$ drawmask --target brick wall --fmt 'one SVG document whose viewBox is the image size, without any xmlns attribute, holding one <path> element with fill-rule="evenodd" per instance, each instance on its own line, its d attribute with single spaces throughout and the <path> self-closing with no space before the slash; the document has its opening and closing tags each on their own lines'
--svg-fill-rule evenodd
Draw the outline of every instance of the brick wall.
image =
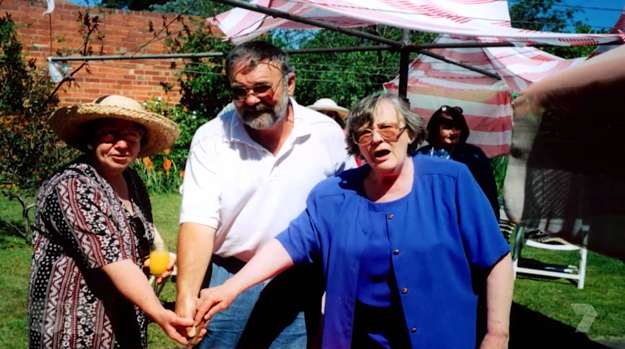
<svg viewBox="0 0 625 349">
<path fill-rule="evenodd" d="M 76 84 L 59 92 L 61 105 L 90 102 L 102 95 L 121 94 L 142 101 L 157 97 L 176 103 L 181 98 L 175 75 L 176 69 L 171 67 L 172 59 L 155 59 L 151 60 L 96 61 L 89 62 L 90 74 L 84 69 L 74 75 Z M 18 36 L 31 57 L 36 58 L 39 65 L 46 65 L 46 56 L 57 56 L 56 51 L 64 47 L 75 49 L 82 44 L 78 21 L 79 11 L 84 9 L 74 4 L 56 0 L 56 7 L 51 17 L 51 31 L 49 15 L 42 15 L 47 6 L 44 0 L 23 1 L 19 0 L 4 0 L 0 6 L 0 11 L 9 13 L 18 26 Z M 104 46 L 103 55 L 117 55 L 149 43 L 147 46 L 133 52 L 137 54 L 163 54 L 168 53 L 163 45 L 164 32 L 155 38 L 155 34 L 163 25 L 163 15 L 154 13 L 103 9 L 94 9 L 91 16 L 98 15 L 101 21 L 100 29 L 105 35 L 104 40 L 91 42 L 95 55 L 99 55 L 100 44 Z M 166 94 L 161 87 L 160 82 L 173 84 L 174 88 Z M 182 25 L 176 21 L 170 27 L 170 31 L 175 32 L 181 29 Z M 69 62 L 73 69 L 78 67 L 81 62 Z M 153 24 L 155 32 L 149 32 L 150 20 Z M 168 22 L 176 15 L 166 15 Z"/>
</svg>

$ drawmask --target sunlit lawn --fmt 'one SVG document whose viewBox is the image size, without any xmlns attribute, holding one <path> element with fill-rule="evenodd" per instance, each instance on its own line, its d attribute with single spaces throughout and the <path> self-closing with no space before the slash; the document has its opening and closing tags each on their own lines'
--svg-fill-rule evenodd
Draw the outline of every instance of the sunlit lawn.
<svg viewBox="0 0 625 349">
<path fill-rule="evenodd" d="M 591 304 L 598 314 L 587 335 L 593 338 L 612 337 L 623 337 L 625 329 L 625 265 L 621 262 L 589 252 L 585 289 L 579 291 L 572 282 L 561 279 L 549 279 L 519 275 L 515 284 L 515 302 L 532 310 L 575 329 L 583 318 L 576 314 L 570 304 Z M 3 268 L 0 278 L 0 348 L 27 348 L 27 323 L 26 302 L 31 253 L 30 248 L 21 242 L 19 238 L 8 237 L 2 231 L 4 224 L 0 228 L 0 264 Z M 171 250 L 175 251 L 180 199 L 179 195 L 170 194 L 152 196 L 153 211 L 155 223 Z M 523 257 L 561 264 L 578 264 L 578 252 L 560 252 L 538 251 L 527 247 L 523 252 Z M 150 324 L 149 348 L 173 348 L 178 346 L 175 342 L 168 340 L 156 325 Z M 0 199 L 0 217 L 4 220 L 14 221 L 19 217 L 19 208 L 16 203 Z M 174 300 L 175 288 L 173 282 L 168 282 L 161 296 L 162 300 L 169 302 Z"/>
</svg>

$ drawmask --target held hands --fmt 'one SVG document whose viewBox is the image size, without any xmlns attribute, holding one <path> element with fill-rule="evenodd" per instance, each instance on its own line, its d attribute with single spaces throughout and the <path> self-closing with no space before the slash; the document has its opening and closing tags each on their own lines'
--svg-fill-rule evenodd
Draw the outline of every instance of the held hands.
<svg viewBox="0 0 625 349">
<path fill-rule="evenodd" d="M 200 297 L 197 310 L 195 317 L 195 323 L 197 324 L 203 321 L 209 322 L 212 316 L 228 307 L 234 300 L 238 296 L 239 292 L 237 292 L 226 283 L 224 284 L 213 288 L 205 289 L 200 292 Z"/>
<path fill-rule="evenodd" d="M 172 340 L 174 340 L 183 345 L 189 345 L 187 338 L 186 338 L 180 334 L 180 330 L 193 325 L 193 319 L 190 317 L 180 317 L 175 313 L 169 310 L 164 309 L 154 320 Z"/>
<path fill-rule="evenodd" d="M 197 344 L 202 339 L 206 332 L 206 326 L 212 316 L 228 307 L 240 293 L 226 283 L 224 285 L 202 290 L 199 298 L 191 297 L 178 297 L 176 301 L 176 314 L 181 317 L 188 318 L 194 318 L 193 323 L 180 332 L 187 337 L 189 346 Z"/>
</svg>

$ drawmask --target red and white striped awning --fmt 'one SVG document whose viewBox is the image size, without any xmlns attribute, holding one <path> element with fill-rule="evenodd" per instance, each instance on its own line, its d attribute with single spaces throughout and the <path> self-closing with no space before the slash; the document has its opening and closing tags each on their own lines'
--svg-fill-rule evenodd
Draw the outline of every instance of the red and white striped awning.
<svg viewBox="0 0 625 349">
<path fill-rule="evenodd" d="M 541 32 L 511 28 L 508 5 L 506 0 L 324 0 L 256 0 L 251 3 L 292 14 L 344 27 L 356 27 L 380 24 L 420 31 L 463 36 L 491 38 L 502 41 L 509 41 L 521 46 L 531 43 L 542 43 L 563 46 L 589 45 L 612 42 L 623 43 L 622 36 L 618 34 L 572 34 Z M 236 44 L 250 40 L 272 29 L 316 29 L 308 25 L 280 18 L 274 18 L 257 12 L 236 8 L 208 20 L 217 25 L 227 38 Z"/>
<path fill-rule="evenodd" d="M 410 65 L 408 76 L 408 87 L 407 96 L 413 109 L 427 121 L 436 110 L 442 105 L 458 106 L 462 107 L 471 132 L 467 142 L 478 146 L 490 157 L 508 154 L 512 128 L 512 91 L 520 92 L 532 83 L 582 62 L 585 58 L 569 60 L 562 59 L 531 47 L 515 48 L 507 48 L 475 48 L 433 49 L 429 51 L 445 57 L 501 76 L 501 81 L 421 54 Z M 452 37 L 445 35 L 436 38 L 435 43 L 442 44 L 478 42 L 475 38 Z M 383 85 L 387 91 L 398 91 L 399 77 Z"/>
</svg>

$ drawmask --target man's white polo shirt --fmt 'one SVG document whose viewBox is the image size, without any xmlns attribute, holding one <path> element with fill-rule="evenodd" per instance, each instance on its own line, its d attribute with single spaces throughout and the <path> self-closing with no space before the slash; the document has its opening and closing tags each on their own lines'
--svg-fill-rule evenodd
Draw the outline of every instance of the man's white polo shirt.
<svg viewBox="0 0 625 349">
<path fill-rule="evenodd" d="M 329 117 L 299 105 L 291 98 L 294 114 L 294 127 L 289 137 L 275 156 L 251 139 L 236 111 L 228 112 L 200 127 L 194 136 L 186 166 L 180 223 L 191 222 L 217 228 L 213 252 L 222 257 L 235 257 L 248 262 L 262 245 L 288 227 L 289 223 L 306 208 L 306 198 L 314 186 L 322 180 L 342 171 L 356 166 L 353 157 L 347 155 L 344 134 L 339 125 Z"/>
</svg>

